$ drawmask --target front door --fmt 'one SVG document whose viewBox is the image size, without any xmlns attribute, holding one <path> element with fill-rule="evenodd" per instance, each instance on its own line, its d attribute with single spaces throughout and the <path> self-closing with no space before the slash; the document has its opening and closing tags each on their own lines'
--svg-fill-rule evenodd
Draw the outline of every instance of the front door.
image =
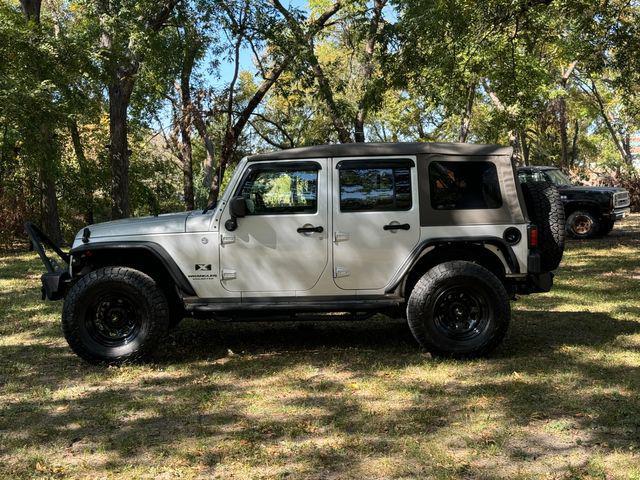
<svg viewBox="0 0 640 480">
<path fill-rule="evenodd" d="M 250 162 L 233 195 L 245 197 L 249 211 L 246 217 L 237 219 L 237 230 L 227 231 L 224 225 L 230 214 L 225 212 L 220 223 L 220 275 L 222 284 L 225 289 L 236 292 L 269 292 L 292 295 L 296 292 L 311 289 L 318 281 L 328 262 L 328 238 L 327 159 L 315 159 L 302 161 Z"/>
<path fill-rule="evenodd" d="M 382 159 L 333 159 L 333 263 L 335 284 L 341 289 L 376 290 L 385 287 L 419 241 L 420 231 L 417 185 L 417 176 L 414 158 L 386 158 Z"/>
</svg>

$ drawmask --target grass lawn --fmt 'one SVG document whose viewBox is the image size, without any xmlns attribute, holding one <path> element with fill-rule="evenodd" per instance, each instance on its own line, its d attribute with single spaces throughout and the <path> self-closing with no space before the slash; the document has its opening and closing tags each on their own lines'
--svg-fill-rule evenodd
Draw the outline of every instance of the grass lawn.
<svg viewBox="0 0 640 480">
<path fill-rule="evenodd" d="M 34 254 L 0 254 L 0 477 L 5 478 L 336 478 L 561 478 L 640 478 L 640 215 L 634 215 L 603 240 L 570 242 L 552 293 L 522 298 L 513 304 L 513 322 L 507 342 L 490 358 L 476 361 L 438 361 L 418 351 L 405 322 L 383 318 L 357 323 L 277 323 L 229 324 L 185 319 L 151 363 L 115 368 L 90 367 L 68 351 L 59 326 L 61 303 L 40 302 L 39 281 L 41 266 Z"/>
</svg>

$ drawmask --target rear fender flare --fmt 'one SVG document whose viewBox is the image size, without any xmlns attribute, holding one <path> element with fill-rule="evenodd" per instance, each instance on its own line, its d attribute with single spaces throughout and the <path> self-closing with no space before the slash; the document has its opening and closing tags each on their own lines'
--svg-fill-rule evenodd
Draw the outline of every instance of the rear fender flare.
<svg viewBox="0 0 640 480">
<path fill-rule="evenodd" d="M 512 248 L 502 238 L 493 236 L 479 236 L 477 237 L 453 238 L 437 238 L 424 241 L 418 244 L 412 251 L 405 262 L 396 273 L 391 281 L 385 289 L 385 293 L 391 293 L 396 291 L 402 284 L 414 267 L 424 255 L 439 247 L 453 246 L 458 247 L 471 244 L 483 247 L 488 253 L 493 254 L 502 265 L 508 267 L 505 273 L 520 274 L 520 268 L 518 260 Z M 491 249 L 486 248 L 487 244 L 494 247 L 502 254 L 502 259 L 495 254 Z"/>
</svg>

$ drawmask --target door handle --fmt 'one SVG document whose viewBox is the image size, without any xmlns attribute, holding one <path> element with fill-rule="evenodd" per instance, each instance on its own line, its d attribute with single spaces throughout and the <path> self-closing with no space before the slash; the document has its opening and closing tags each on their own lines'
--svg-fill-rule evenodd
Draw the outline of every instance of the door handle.
<svg viewBox="0 0 640 480">
<path fill-rule="evenodd" d="M 320 226 L 315 227 L 311 226 L 309 227 L 301 227 L 297 228 L 297 232 L 300 233 L 322 233 L 324 229 L 322 228 L 324 227 Z"/>
<path fill-rule="evenodd" d="M 404 230 L 409 230 L 410 228 L 410 224 L 406 223 L 404 224 L 388 224 L 383 226 L 383 230 L 387 231 L 388 230 L 399 230 L 397 229 Z"/>
</svg>

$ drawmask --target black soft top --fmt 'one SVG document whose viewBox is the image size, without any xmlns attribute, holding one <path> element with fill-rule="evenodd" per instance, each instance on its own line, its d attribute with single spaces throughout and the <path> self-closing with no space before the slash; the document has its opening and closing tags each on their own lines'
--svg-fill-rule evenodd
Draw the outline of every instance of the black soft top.
<svg viewBox="0 0 640 480">
<path fill-rule="evenodd" d="M 310 146 L 253 155 L 248 157 L 249 162 L 293 159 L 351 157 L 432 154 L 455 155 L 467 156 L 480 155 L 505 156 L 511 157 L 513 148 L 496 145 L 470 144 L 465 143 L 407 142 L 405 143 L 356 143 Z"/>
</svg>

